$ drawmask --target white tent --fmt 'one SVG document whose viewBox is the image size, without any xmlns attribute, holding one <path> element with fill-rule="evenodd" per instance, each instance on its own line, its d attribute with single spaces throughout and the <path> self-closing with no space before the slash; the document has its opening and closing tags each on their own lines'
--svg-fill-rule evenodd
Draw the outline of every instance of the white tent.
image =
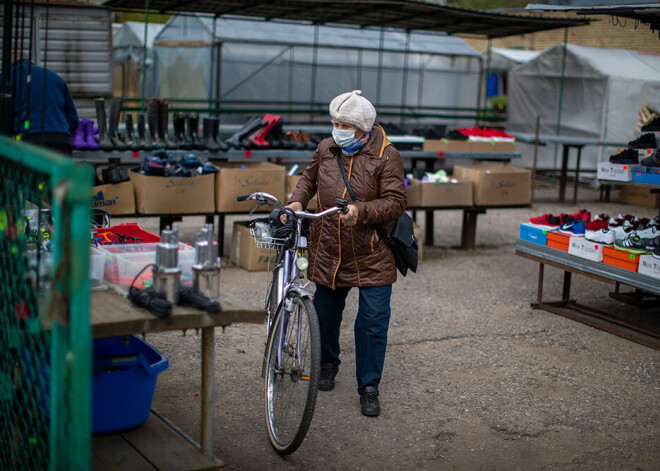
<svg viewBox="0 0 660 471">
<path fill-rule="evenodd" d="M 508 119 L 506 128 L 511 132 L 534 133 L 536 116 L 540 116 L 540 134 L 548 134 L 626 143 L 634 138 L 634 129 L 638 120 L 638 112 L 645 104 L 660 104 L 660 55 L 627 50 L 598 48 L 567 44 L 566 49 L 562 107 L 557 133 L 558 111 L 562 78 L 563 44 L 556 44 L 526 64 L 522 64 L 509 71 Z M 582 152 L 581 169 L 595 169 L 598 161 L 605 160 L 617 150 L 613 147 L 585 146 Z M 539 148 L 538 168 L 558 168 L 560 158 L 555 159 L 555 145 Z M 531 146 L 519 145 L 523 155 L 523 163 L 531 166 L 532 158 Z"/>
<path fill-rule="evenodd" d="M 492 71 L 507 71 L 520 64 L 529 62 L 541 54 L 541 51 L 535 51 L 507 48 L 490 48 L 491 54 L 489 68 Z M 487 51 L 483 55 L 485 62 L 487 59 Z"/>
<path fill-rule="evenodd" d="M 114 87 L 116 96 L 120 95 L 129 96 L 139 96 L 141 92 L 143 57 L 145 42 L 145 24 L 141 22 L 127 22 L 122 24 L 115 30 L 113 23 L 113 69 L 115 73 Z M 147 70 L 145 89 L 146 96 L 153 96 L 153 78 L 152 67 L 154 62 L 153 55 L 153 42 L 165 25 L 148 23 L 146 33 L 147 58 L 145 63 Z"/>
</svg>

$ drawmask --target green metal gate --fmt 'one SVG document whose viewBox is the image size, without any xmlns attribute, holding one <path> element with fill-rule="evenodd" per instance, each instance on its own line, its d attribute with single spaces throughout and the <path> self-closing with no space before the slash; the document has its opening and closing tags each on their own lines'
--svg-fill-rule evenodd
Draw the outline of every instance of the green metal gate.
<svg viewBox="0 0 660 471">
<path fill-rule="evenodd" d="M 0 301 L 0 470 L 88 470 L 91 466 L 91 342 L 89 274 L 89 205 L 92 174 L 90 167 L 49 151 L 0 136 Z"/>
</svg>

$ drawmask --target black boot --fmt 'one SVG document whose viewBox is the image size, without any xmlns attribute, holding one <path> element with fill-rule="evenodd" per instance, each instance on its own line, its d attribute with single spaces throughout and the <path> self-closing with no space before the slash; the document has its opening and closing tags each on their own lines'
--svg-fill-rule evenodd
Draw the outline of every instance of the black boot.
<svg viewBox="0 0 660 471">
<path fill-rule="evenodd" d="M 183 148 L 185 141 L 185 116 L 181 113 L 173 113 L 174 140 L 174 144 L 176 148 Z"/>
<path fill-rule="evenodd" d="M 220 118 L 218 117 L 213 118 L 214 122 L 213 127 L 213 137 L 220 151 L 228 151 L 229 147 L 220 137 Z"/>
<path fill-rule="evenodd" d="M 193 149 L 194 145 L 192 137 L 192 128 L 191 115 L 183 115 L 182 117 L 184 121 L 184 130 L 183 143 L 180 147 L 187 150 Z"/>
<path fill-rule="evenodd" d="M 204 148 L 210 150 L 208 151 L 216 152 L 220 149 L 217 143 L 214 138 L 214 129 L 217 125 L 217 121 L 213 118 L 208 118 L 203 118 L 202 133 L 202 139 L 201 143 Z"/>
<path fill-rule="evenodd" d="M 137 143 L 135 137 L 133 121 L 132 114 L 127 112 L 125 115 L 125 128 L 126 136 L 125 143 L 129 149 L 137 149 Z"/>
<path fill-rule="evenodd" d="M 108 130 L 106 118 L 105 102 L 102 98 L 100 99 L 95 99 L 95 106 L 97 119 L 97 123 L 99 130 L 98 141 L 101 150 L 106 151 L 113 150 L 113 145 L 108 136 Z"/>
<path fill-rule="evenodd" d="M 148 102 L 147 111 L 149 134 L 150 140 L 152 141 L 154 148 L 160 149 L 165 147 L 165 142 L 160 139 L 159 132 L 159 103 L 158 99 L 152 99 Z"/>
<path fill-rule="evenodd" d="M 198 131 L 199 121 L 199 114 L 195 113 L 188 116 L 188 124 L 190 131 L 190 135 L 192 140 L 192 144 L 194 149 L 205 149 L 201 142 Z"/>
<path fill-rule="evenodd" d="M 246 143 L 243 142 L 247 136 L 256 130 L 262 127 L 266 124 L 263 120 L 261 116 L 256 116 L 249 119 L 243 126 L 239 131 L 232 136 L 225 142 L 230 146 L 237 149 L 243 147 Z"/>
<path fill-rule="evenodd" d="M 166 148 L 171 149 L 175 148 L 174 144 L 169 138 L 168 131 L 169 133 L 169 102 L 165 99 L 161 99 L 159 106 L 159 119 L 158 121 L 159 137 L 164 143 Z"/>
<path fill-rule="evenodd" d="M 140 149 L 149 150 L 153 149 L 153 145 L 148 136 L 146 130 L 145 116 L 144 113 L 137 113 L 137 134 L 138 132 L 137 147 Z"/>
<path fill-rule="evenodd" d="M 119 150 L 124 150 L 128 147 L 120 138 L 118 132 L 119 119 L 121 113 L 122 99 L 111 98 L 111 103 L 109 119 L 109 123 L 108 134 L 109 138 L 112 143 L 114 149 Z"/>
</svg>

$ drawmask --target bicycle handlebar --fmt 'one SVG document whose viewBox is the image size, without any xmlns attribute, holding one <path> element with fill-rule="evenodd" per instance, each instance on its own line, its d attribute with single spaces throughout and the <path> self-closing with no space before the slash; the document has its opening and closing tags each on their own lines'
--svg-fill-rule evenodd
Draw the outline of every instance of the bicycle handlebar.
<svg viewBox="0 0 660 471">
<path fill-rule="evenodd" d="M 319 219 L 331 214 L 338 212 L 346 213 L 348 211 L 347 206 L 349 201 L 339 198 L 337 200 L 337 206 L 330 208 L 318 213 L 312 213 L 305 211 L 293 211 L 293 214 L 297 217 L 307 219 Z M 236 200 L 240 202 L 250 199 L 256 200 L 260 204 L 267 204 L 269 203 L 279 209 L 284 209 L 284 207 L 277 197 L 265 192 L 256 192 L 254 193 L 244 194 L 237 196 Z"/>
</svg>

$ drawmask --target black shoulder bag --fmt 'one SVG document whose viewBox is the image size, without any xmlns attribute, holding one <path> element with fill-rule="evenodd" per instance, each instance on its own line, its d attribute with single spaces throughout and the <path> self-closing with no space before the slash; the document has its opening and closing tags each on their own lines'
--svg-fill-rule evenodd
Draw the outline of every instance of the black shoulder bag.
<svg viewBox="0 0 660 471">
<path fill-rule="evenodd" d="M 416 272 L 418 261 L 418 241 L 414 235 L 412 218 L 406 212 L 398 218 L 394 227 L 391 233 L 387 234 L 381 227 L 376 225 L 372 226 L 386 242 L 390 248 L 393 254 L 397 268 L 401 274 L 405 277 L 409 268 L 412 272 Z M 341 154 L 338 153 L 337 157 L 340 170 L 349 195 L 354 202 L 358 201 L 349 183 L 341 157 Z"/>
</svg>

